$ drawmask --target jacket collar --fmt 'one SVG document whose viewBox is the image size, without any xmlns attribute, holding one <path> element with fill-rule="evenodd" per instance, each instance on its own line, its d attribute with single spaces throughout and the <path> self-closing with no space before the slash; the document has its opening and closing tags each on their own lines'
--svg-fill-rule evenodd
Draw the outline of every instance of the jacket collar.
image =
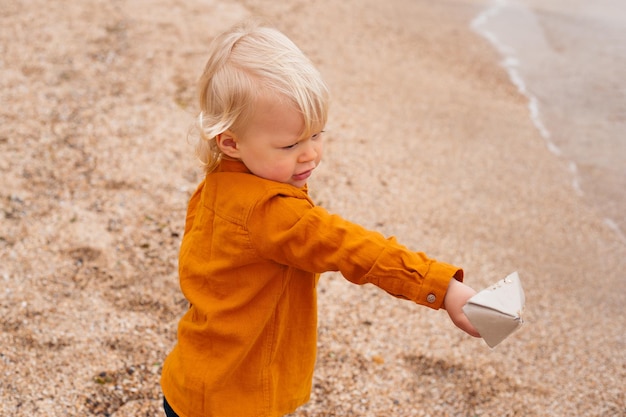
<svg viewBox="0 0 626 417">
<path fill-rule="evenodd" d="M 218 172 L 232 172 L 251 173 L 242 161 L 222 156 L 222 158 L 218 167 L 216 170 Z"/>
<path fill-rule="evenodd" d="M 227 157 L 223 156 L 217 168 L 214 172 L 234 172 L 245 173 L 255 175 L 251 173 L 251 172 L 242 161 Z M 300 189 L 306 193 L 308 193 L 308 185 L 306 184 Z"/>
</svg>

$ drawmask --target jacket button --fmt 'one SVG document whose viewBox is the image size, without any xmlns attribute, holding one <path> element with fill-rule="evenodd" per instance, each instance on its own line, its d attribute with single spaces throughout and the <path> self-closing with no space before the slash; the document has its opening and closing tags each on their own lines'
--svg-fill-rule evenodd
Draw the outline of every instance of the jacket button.
<svg viewBox="0 0 626 417">
<path fill-rule="evenodd" d="M 434 294 L 430 293 L 429 295 L 428 293 L 427 299 L 426 299 L 428 303 L 434 303 L 436 300 L 436 296 Z"/>
</svg>

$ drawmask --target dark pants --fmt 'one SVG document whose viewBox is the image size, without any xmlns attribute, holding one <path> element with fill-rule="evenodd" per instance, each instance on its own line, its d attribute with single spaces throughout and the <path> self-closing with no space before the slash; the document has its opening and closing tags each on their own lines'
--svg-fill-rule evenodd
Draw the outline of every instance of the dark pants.
<svg viewBox="0 0 626 417">
<path fill-rule="evenodd" d="M 164 396 L 163 401 L 163 405 L 166 416 L 167 417 L 179 417 L 172 409 L 165 398 Z"/>
</svg>

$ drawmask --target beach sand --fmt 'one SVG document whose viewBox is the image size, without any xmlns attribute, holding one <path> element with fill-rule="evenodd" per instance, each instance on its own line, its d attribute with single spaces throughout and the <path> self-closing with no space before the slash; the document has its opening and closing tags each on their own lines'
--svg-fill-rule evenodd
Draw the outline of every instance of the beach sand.
<svg viewBox="0 0 626 417">
<path fill-rule="evenodd" d="M 161 416 L 160 365 L 174 343 L 177 321 L 187 307 L 177 284 L 177 257 L 187 200 L 201 178 L 186 134 L 195 114 L 195 81 L 205 61 L 205 46 L 215 34 L 246 17 L 261 16 L 291 37 L 312 59 L 327 80 L 333 96 L 324 161 L 310 182 L 312 196 L 330 211 L 396 238 L 411 248 L 464 268 L 468 284 L 479 290 L 517 269 L 526 293 L 525 326 L 493 350 L 455 329 L 443 311 L 434 311 L 396 299 L 372 286 L 356 287 L 332 272 L 323 276 L 319 286 L 319 354 L 311 401 L 293 416 L 611 416 L 626 415 L 623 293 L 626 246 L 604 222 L 602 215 L 573 192 L 567 164 L 550 152 L 529 118 L 527 103 L 508 79 L 495 50 L 468 25 L 486 5 L 478 0 L 435 2 L 405 0 L 291 1 L 194 1 L 154 0 L 59 2 L 7 0 L 0 7 L 0 173 L 0 276 L 3 294 L 0 303 L 0 416 Z"/>
</svg>

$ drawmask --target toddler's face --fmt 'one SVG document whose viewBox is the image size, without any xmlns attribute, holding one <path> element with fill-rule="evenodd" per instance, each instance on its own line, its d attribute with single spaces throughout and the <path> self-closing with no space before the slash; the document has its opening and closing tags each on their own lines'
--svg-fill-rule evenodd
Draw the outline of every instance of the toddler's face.
<svg viewBox="0 0 626 417">
<path fill-rule="evenodd" d="M 301 137 L 304 127 L 304 120 L 302 115 L 291 103 L 270 96 L 259 98 L 256 111 L 246 129 L 239 137 L 237 142 L 240 158 L 252 173 L 263 178 L 302 187 L 321 161 L 323 148 L 321 131 L 314 134 L 310 137 Z"/>
</svg>

